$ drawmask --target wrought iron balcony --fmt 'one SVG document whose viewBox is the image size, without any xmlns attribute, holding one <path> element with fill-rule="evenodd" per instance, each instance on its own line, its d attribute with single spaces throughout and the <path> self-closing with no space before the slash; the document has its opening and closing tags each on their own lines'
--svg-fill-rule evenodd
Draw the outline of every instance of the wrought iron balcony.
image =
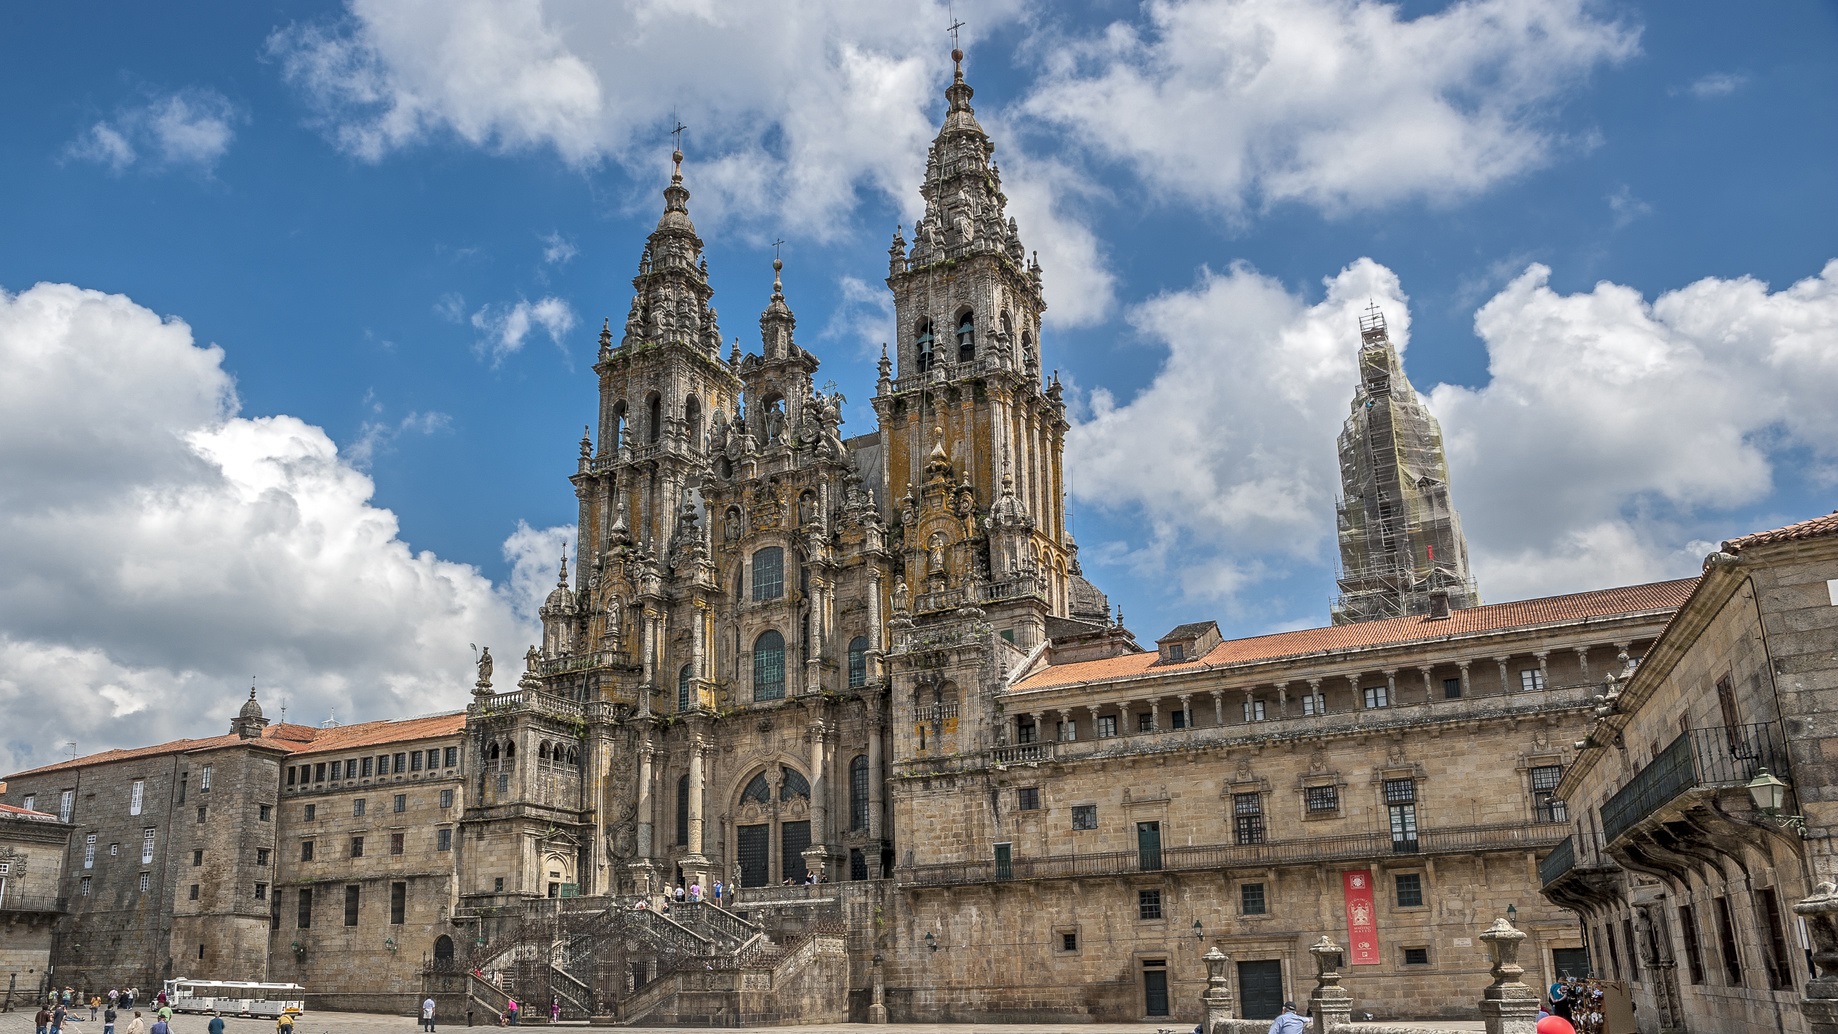
<svg viewBox="0 0 1838 1034">
<path fill-rule="evenodd" d="M 1567 837 L 1549 854 L 1539 861 L 1538 868 L 1542 886 L 1549 886 L 1575 867 L 1575 836 Z"/>
<path fill-rule="evenodd" d="M 1468 854 L 1481 852 L 1543 850 L 1561 842 L 1568 828 L 1565 824 L 1519 824 L 1515 823 L 1419 830 L 1415 841 L 1397 841 L 1387 832 L 1371 832 L 1255 843 L 1194 846 L 1163 846 L 1153 851 L 1138 850 L 1033 858 L 1016 856 L 1001 864 L 996 859 L 917 866 L 895 872 L 899 886 L 942 886 L 1030 879 L 1058 879 L 1160 871 L 1182 871 L 1261 867 L 1279 864 L 1372 860 L 1404 854 L 1427 855 Z"/>
<path fill-rule="evenodd" d="M 1774 722 L 1687 730 L 1681 733 L 1621 789 L 1604 803 L 1600 810 L 1604 838 L 1611 845 L 1643 821 L 1691 791 L 1742 788 L 1763 767 L 1773 772 L 1784 771 L 1786 761 L 1778 730 Z"/>
<path fill-rule="evenodd" d="M 27 913 L 60 914 L 67 911 L 67 898 L 46 895 L 30 895 L 10 892 L 0 897 L 0 913 Z"/>
</svg>

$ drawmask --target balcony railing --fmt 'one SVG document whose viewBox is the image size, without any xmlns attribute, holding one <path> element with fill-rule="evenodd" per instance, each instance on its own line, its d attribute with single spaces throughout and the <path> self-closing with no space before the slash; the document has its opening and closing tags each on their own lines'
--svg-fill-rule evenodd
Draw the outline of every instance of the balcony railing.
<svg viewBox="0 0 1838 1034">
<path fill-rule="evenodd" d="M 1565 838 L 1549 855 L 1539 861 L 1538 868 L 1542 886 L 1547 886 L 1575 867 L 1575 852 L 1574 835 Z"/>
<path fill-rule="evenodd" d="M 1605 840 L 1612 843 L 1640 823 L 1690 790 L 1731 788 L 1745 785 L 1763 767 L 1777 773 L 1785 767 L 1777 726 L 1771 723 L 1684 730 L 1626 785 L 1603 804 L 1600 810 Z"/>
<path fill-rule="evenodd" d="M 992 749 L 989 755 L 992 763 L 998 765 L 1024 764 L 1045 762 L 1053 759 L 1056 746 L 1056 741 L 1040 741 L 1036 742 L 997 747 Z"/>
<path fill-rule="evenodd" d="M 1037 858 L 1013 857 L 999 870 L 995 859 L 919 866 L 895 872 L 900 886 L 943 886 L 1028 879 L 1057 879 L 1150 872 L 1262 867 L 1277 864 L 1375 859 L 1403 854 L 1424 855 L 1466 854 L 1495 851 L 1540 850 L 1559 843 L 1567 831 L 1566 825 L 1496 824 L 1492 825 L 1419 830 L 1416 841 L 1396 841 L 1388 831 L 1243 844 L 1192 846 L 1163 846 L 1157 851 L 1125 851 Z"/>
<path fill-rule="evenodd" d="M 0 913 L 64 913 L 67 909 L 67 898 L 45 895 L 32 895 L 9 892 L 0 897 Z"/>
</svg>

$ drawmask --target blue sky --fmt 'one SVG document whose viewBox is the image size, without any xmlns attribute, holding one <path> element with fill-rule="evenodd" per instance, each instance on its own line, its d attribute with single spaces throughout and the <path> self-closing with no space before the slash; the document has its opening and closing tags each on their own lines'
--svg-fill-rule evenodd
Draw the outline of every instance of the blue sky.
<svg viewBox="0 0 1838 1034">
<path fill-rule="evenodd" d="M 687 123 L 685 171 L 727 335 L 753 347 L 779 237 L 801 340 L 848 399 L 846 432 L 871 430 L 872 360 L 887 333 L 886 240 L 918 211 L 917 185 L 950 70 L 943 4 L 709 3 L 118 4 L 102 18 L 45 5 L 8 8 L 0 37 L 1 349 L 10 372 L 0 408 L 0 700 L 19 720 L 0 754 L 40 762 L 73 738 L 86 749 L 217 726 L 250 676 L 301 719 L 377 717 L 458 706 L 473 641 L 515 657 L 575 507 L 566 478 L 595 397 L 591 361 L 600 319 L 623 316 L 640 247 L 662 202 L 673 115 Z M 1214 616 L 1233 635 L 1324 622 L 1332 590 L 1333 441 L 1351 395 L 1356 311 L 1377 300 L 1406 346 L 1407 371 L 1442 419 L 1483 597 L 1498 600 L 1688 574 L 1717 539 L 1833 509 L 1838 376 L 1838 119 L 1838 18 L 1827 4 L 1172 0 L 1148 4 L 964 0 L 969 73 L 1027 244 L 1041 253 L 1050 303 L 1044 357 L 1075 389 L 1068 463 L 1084 566 L 1146 640 L 1178 622 Z"/>
</svg>

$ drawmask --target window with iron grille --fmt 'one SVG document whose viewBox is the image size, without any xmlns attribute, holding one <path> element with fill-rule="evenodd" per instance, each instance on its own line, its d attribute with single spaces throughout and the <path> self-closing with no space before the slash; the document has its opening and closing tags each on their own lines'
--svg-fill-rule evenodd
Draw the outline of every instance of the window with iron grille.
<svg viewBox="0 0 1838 1034">
<path fill-rule="evenodd" d="M 1385 780 L 1384 789 L 1394 853 L 1414 853 L 1418 847 L 1418 836 L 1414 780 Z"/>
<path fill-rule="evenodd" d="M 753 700 L 760 701 L 784 699 L 786 682 L 784 639 L 777 631 L 769 630 L 760 635 L 754 644 L 753 655 Z"/>
<path fill-rule="evenodd" d="M 690 711 L 691 706 L 691 688 L 692 666 L 684 665 L 679 672 L 677 688 L 677 708 L 678 713 Z"/>
<path fill-rule="evenodd" d="M 1162 895 L 1160 889 L 1139 890 L 1138 895 L 1139 920 L 1158 920 L 1163 918 L 1162 907 Z"/>
<path fill-rule="evenodd" d="M 1414 803 L 1416 798 L 1414 779 L 1389 779 L 1384 781 L 1383 788 L 1387 804 L 1393 804 Z"/>
<path fill-rule="evenodd" d="M 1405 947 L 1403 951 L 1403 964 L 1409 966 L 1429 966 L 1429 949 L 1425 947 Z"/>
<path fill-rule="evenodd" d="M 784 596 L 784 556 L 782 547 L 773 546 L 759 549 L 752 556 L 752 600 L 756 602 L 775 600 Z"/>
<path fill-rule="evenodd" d="M 1421 873 L 1399 873 L 1394 876 L 1395 899 L 1397 907 L 1404 908 L 1419 907 L 1424 904 Z"/>
<path fill-rule="evenodd" d="M 350 838 L 349 853 L 349 857 L 354 858 L 364 857 L 364 838 L 360 836 Z"/>
<path fill-rule="evenodd" d="M 1561 765 L 1533 767 L 1530 772 L 1535 821 L 1547 823 L 1567 822 L 1567 810 L 1564 802 L 1556 797 L 1555 790 L 1562 777 L 1563 769 Z"/>
<path fill-rule="evenodd" d="M 1443 679 L 1443 686 L 1445 698 L 1450 699 L 1456 699 L 1462 697 L 1462 681 L 1459 677 Z"/>
<path fill-rule="evenodd" d="M 1334 785 L 1305 787 L 1305 804 L 1307 812 L 1311 814 L 1330 814 L 1339 811 L 1338 787 Z"/>
<path fill-rule="evenodd" d="M 1267 913 L 1267 905 L 1265 885 L 1260 883 L 1245 883 L 1240 885 L 1241 913 L 1245 915 L 1262 915 Z"/>
<path fill-rule="evenodd" d="M 1093 830 L 1097 828 L 1097 805 L 1075 805 L 1072 809 L 1072 829 L 1077 830 Z"/>
<path fill-rule="evenodd" d="M 1039 810 L 1040 806 L 1040 793 L 1038 787 L 1025 787 L 1017 789 L 1017 808 L 1022 811 Z"/>
<path fill-rule="evenodd" d="M 1265 828 L 1260 793 L 1241 793 L 1234 795 L 1235 835 L 1237 844 L 1250 844 L 1263 843 L 1265 839 Z"/>
<path fill-rule="evenodd" d="M 859 755 L 851 760 L 849 771 L 850 816 L 850 830 L 866 830 L 869 825 L 870 797 L 870 777 L 868 761 L 866 755 Z"/>
</svg>

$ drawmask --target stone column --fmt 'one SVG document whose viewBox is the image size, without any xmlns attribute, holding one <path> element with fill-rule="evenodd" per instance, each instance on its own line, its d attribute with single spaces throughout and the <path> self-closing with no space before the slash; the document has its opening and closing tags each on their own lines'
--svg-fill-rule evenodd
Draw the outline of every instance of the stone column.
<svg viewBox="0 0 1838 1034">
<path fill-rule="evenodd" d="M 1161 731 L 1160 722 L 1160 700 L 1158 698 L 1150 700 L 1150 714 L 1151 718 L 1150 729 L 1152 733 Z"/>
<path fill-rule="evenodd" d="M 1130 713 L 1128 703 L 1119 703 L 1117 707 L 1118 711 L 1118 736 L 1128 736 L 1132 734 L 1129 721 Z"/>
<path fill-rule="evenodd" d="M 1506 919 L 1501 918 L 1480 935 L 1489 954 L 1493 983 L 1484 991 L 1480 1007 L 1487 1034 L 1535 1034 L 1539 993 L 1519 980 L 1524 971 L 1516 962 L 1518 951 L 1526 935 L 1509 924 Z"/>
<path fill-rule="evenodd" d="M 637 610 L 636 619 L 633 623 L 641 628 L 644 641 L 640 649 L 641 662 L 643 667 L 642 684 L 646 687 L 656 686 L 655 668 L 656 650 L 656 637 L 654 631 L 653 605 L 634 605 L 632 609 Z"/>
<path fill-rule="evenodd" d="M 1248 723 L 1254 721 L 1254 711 L 1253 707 L 1255 700 L 1254 696 L 1255 692 L 1255 687 L 1247 687 L 1244 691 L 1243 713 L 1245 722 Z"/>
<path fill-rule="evenodd" d="M 883 797 L 883 740 L 885 733 L 885 726 L 881 715 L 876 713 L 871 717 L 868 744 L 869 796 L 868 834 L 871 840 L 879 840 L 882 836 L 884 802 Z M 874 860 L 875 871 L 879 871 L 879 857 Z"/>
<path fill-rule="evenodd" d="M 696 599 L 694 606 L 694 623 L 692 629 L 692 680 L 706 680 L 710 678 L 707 662 L 708 633 L 711 616 L 706 600 Z M 692 692 L 691 707 L 699 706 L 698 694 Z"/>
<path fill-rule="evenodd" d="M 704 808 L 706 755 L 709 746 L 698 736 L 692 741 L 690 753 L 688 820 L 688 852 L 680 862 L 686 878 L 693 882 L 704 883 L 709 864 L 704 849 Z"/>
<path fill-rule="evenodd" d="M 1211 694 L 1215 708 L 1215 715 L 1216 725 L 1220 726 L 1224 726 L 1222 691 L 1214 690 Z"/>
<path fill-rule="evenodd" d="M 1425 692 L 1423 703 L 1428 704 L 1432 703 L 1434 699 L 1433 670 L 1432 666 L 1420 666 Z"/>
<path fill-rule="evenodd" d="M 888 1022 L 887 1010 L 884 1004 L 883 956 L 877 952 L 872 958 L 872 1000 L 869 1010 L 868 1022 L 872 1024 L 884 1024 Z"/>
<path fill-rule="evenodd" d="M 1225 1022 L 1233 1018 L 1233 995 L 1225 972 L 1230 958 L 1214 946 L 1203 957 L 1207 970 L 1207 986 L 1201 997 L 1204 1010 L 1203 1034 L 1217 1034 Z"/>
<path fill-rule="evenodd" d="M 1463 660 L 1458 662 L 1460 683 L 1463 697 L 1471 696 L 1470 668 L 1471 661 Z"/>
<path fill-rule="evenodd" d="M 1493 658 L 1498 666 L 1500 680 L 1503 693 L 1511 693 L 1512 689 L 1509 679 L 1508 662 L 1510 658 L 1497 656 Z"/>
<path fill-rule="evenodd" d="M 866 657 L 866 675 L 869 682 L 878 682 L 883 676 L 882 664 L 885 645 L 881 640 L 884 633 L 884 624 L 882 620 L 882 594 L 883 574 L 879 566 L 871 562 L 869 566 L 870 588 L 868 599 L 868 625 L 871 631 L 871 637 Z"/>
<path fill-rule="evenodd" d="M 653 853 L 653 772 L 656 750 L 647 736 L 639 751 L 639 770 L 636 807 L 637 829 L 637 854 L 639 859 L 649 859 Z"/>
<path fill-rule="evenodd" d="M 1314 700 L 1312 705 L 1318 713 L 1325 712 L 1325 701 L 1320 691 L 1322 679 L 1312 678 L 1307 680 L 1309 696 Z"/>
<path fill-rule="evenodd" d="M 1351 998 L 1349 992 L 1339 984 L 1341 977 L 1338 970 L 1343 950 L 1324 935 L 1308 949 L 1314 960 L 1317 972 L 1315 988 L 1309 1000 L 1309 1012 L 1315 1019 L 1315 1034 L 1326 1034 L 1336 1026 L 1351 1022 Z"/>
<path fill-rule="evenodd" d="M 1191 694 L 1181 694 L 1179 698 L 1181 705 L 1182 720 L 1181 724 L 1183 729 L 1192 729 L 1194 724 L 1191 706 Z"/>
<path fill-rule="evenodd" d="M 1581 673 L 1582 679 L 1586 684 L 1590 678 L 1588 654 L 1590 649 L 1586 646 L 1573 648 L 1578 660 L 1579 666 Z"/>
<path fill-rule="evenodd" d="M 1534 654 L 1537 661 L 1540 675 L 1540 682 L 1542 686 L 1549 687 L 1548 658 L 1548 651 L 1541 651 Z"/>
<path fill-rule="evenodd" d="M 1047 738 L 1045 734 L 1044 721 L 1045 711 L 1039 712 L 1031 712 L 1029 716 L 1034 725 L 1035 743 L 1045 742 Z"/>
<path fill-rule="evenodd" d="M 1094 740 L 1099 738 L 1099 727 L 1100 707 L 1096 705 L 1088 705 L 1088 710 L 1091 716 L 1092 730 L 1092 736 Z"/>
<path fill-rule="evenodd" d="M 1290 683 L 1286 681 L 1276 683 L 1276 688 L 1278 699 L 1279 718 L 1284 718 L 1288 717 L 1288 699 L 1287 688 Z"/>
<path fill-rule="evenodd" d="M 1794 911 L 1805 920 L 1812 947 L 1812 960 L 1818 975 L 1805 984 L 1801 1006 L 1811 1034 L 1838 1034 L 1838 885 L 1828 880 L 1818 884 L 1813 894 L 1794 906 Z"/>
<path fill-rule="evenodd" d="M 1074 713 L 1071 709 L 1062 709 L 1057 712 L 1060 720 L 1060 727 L 1056 738 L 1062 741 L 1071 741 L 1076 740 L 1076 727 Z"/>
<path fill-rule="evenodd" d="M 1386 698 L 1387 706 L 1397 706 L 1400 702 L 1397 689 L 1397 669 L 1387 669 L 1383 672 L 1387 681 L 1387 691 Z"/>
<path fill-rule="evenodd" d="M 802 852 L 807 870 L 820 873 L 827 867 L 829 833 L 829 799 L 830 789 L 827 764 L 828 729 L 820 718 L 812 722 L 809 730 L 811 745 L 810 758 L 812 806 L 812 843 Z"/>
</svg>

